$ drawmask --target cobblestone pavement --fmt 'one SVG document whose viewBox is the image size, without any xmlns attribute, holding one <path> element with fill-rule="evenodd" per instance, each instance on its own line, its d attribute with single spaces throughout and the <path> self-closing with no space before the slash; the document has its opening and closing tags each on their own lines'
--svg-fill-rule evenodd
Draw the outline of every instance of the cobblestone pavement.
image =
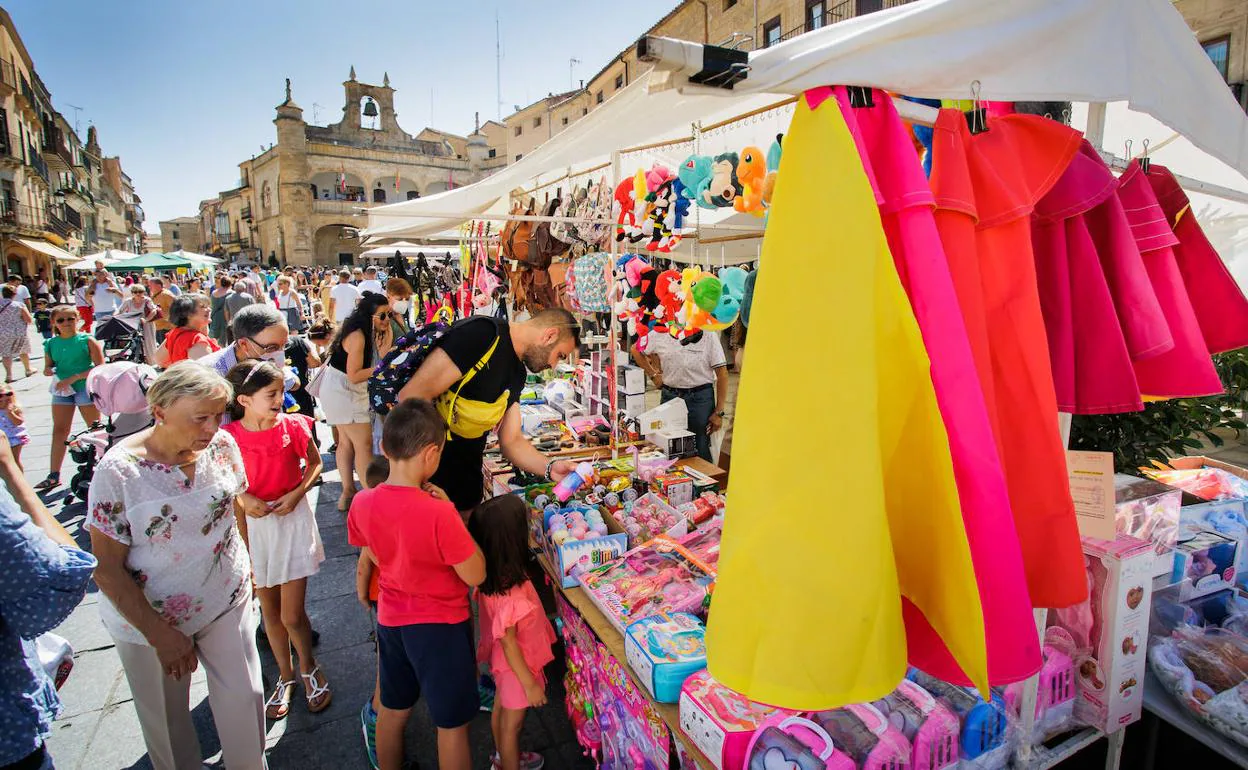
<svg viewBox="0 0 1248 770">
<path fill-rule="evenodd" d="M 326 455 L 325 483 L 313 501 L 327 557 L 319 573 L 309 580 L 306 609 L 319 636 L 318 659 L 335 692 L 331 706 L 319 715 L 309 714 L 299 689 L 290 716 L 267 726 L 270 768 L 361 770 L 369 767 L 363 747 L 359 711 L 374 686 L 375 662 L 369 617 L 354 597 L 355 550 L 347 542 L 345 516 L 334 507 L 340 491 L 333 455 Z M 60 693 L 64 708 L 47 743 L 58 770 L 107 770 L 150 767 L 128 686 L 112 641 L 98 618 L 98 590 L 92 585 L 85 600 L 57 630 L 75 649 L 75 668 Z M 546 707 L 528 712 L 522 736 L 524 748 L 541 752 L 552 770 L 592 767 L 579 748 L 563 707 L 562 656 L 557 648 L 557 661 L 547 669 L 551 699 Z M 47 475 L 52 428 L 48 377 L 42 376 L 41 341 L 32 336 L 33 363 L 40 373 L 13 383 L 33 438 L 22 459 L 27 478 L 34 484 Z M 220 746 L 213 726 L 203 667 L 192 676 L 191 699 L 194 719 L 208 766 L 220 766 Z M 425 768 L 436 768 L 434 729 L 423 704 L 417 707 L 407 733 L 408 755 Z M 65 505 L 63 486 L 45 497 L 45 503 L 88 551 L 88 535 L 82 528 L 86 505 L 79 500 Z M 487 768 L 492 747 L 489 713 L 481 713 L 471 726 L 474 768 Z M 262 637 L 260 647 L 266 687 L 276 679 L 276 665 Z M 75 469 L 68 457 L 61 476 L 68 480 Z M 74 431 L 86 427 L 76 417 Z"/>
</svg>

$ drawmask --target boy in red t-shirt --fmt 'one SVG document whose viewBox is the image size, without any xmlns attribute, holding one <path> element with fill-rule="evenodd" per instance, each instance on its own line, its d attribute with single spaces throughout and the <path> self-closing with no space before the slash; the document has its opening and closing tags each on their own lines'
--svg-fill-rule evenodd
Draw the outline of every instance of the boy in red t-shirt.
<svg viewBox="0 0 1248 770">
<path fill-rule="evenodd" d="M 361 604 L 368 610 L 372 624 L 375 654 L 378 649 L 376 638 L 377 628 L 377 606 L 380 592 L 379 583 L 380 571 L 371 559 L 361 552 L 357 565 L 356 582 L 357 597 Z M 361 710 L 361 723 L 370 766 L 377 769 L 376 738 L 377 715 L 381 708 L 380 691 L 380 678 L 379 673 L 376 678 L 374 691 L 370 700 L 366 701 Z M 371 489 L 387 482 L 390 470 L 389 462 L 383 455 L 374 455 L 366 471 L 366 486 Z"/>
<path fill-rule="evenodd" d="M 440 770 L 471 770 L 468 725 L 478 712 L 477 671 L 467 588 L 485 580 L 485 561 L 454 506 L 428 481 L 437 468 L 448 427 L 429 400 L 410 399 L 395 407 L 384 421 L 381 450 L 391 463 L 387 483 L 356 494 L 348 518 L 348 542 L 364 549 L 360 557 L 374 562 L 380 570 L 377 632 L 381 705 L 376 731 L 377 755 L 380 770 L 399 770 L 403 760 L 403 732 L 412 708 L 423 693 L 438 733 L 438 753 Z"/>
</svg>

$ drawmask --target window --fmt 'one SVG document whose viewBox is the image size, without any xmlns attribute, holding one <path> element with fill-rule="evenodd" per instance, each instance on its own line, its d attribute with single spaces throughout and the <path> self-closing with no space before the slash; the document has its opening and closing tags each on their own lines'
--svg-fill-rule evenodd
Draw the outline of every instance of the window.
<svg viewBox="0 0 1248 770">
<path fill-rule="evenodd" d="M 533 119 L 533 128 L 539 128 L 542 124 L 542 117 L 538 116 Z"/>
<path fill-rule="evenodd" d="M 569 118 L 565 116 L 561 118 L 561 122 L 562 126 L 567 126 L 569 122 Z"/>
<path fill-rule="evenodd" d="M 518 125 L 514 127 L 514 136 L 521 136 L 522 134 L 522 126 Z"/>
<path fill-rule="evenodd" d="M 415 190 L 411 190 L 406 193 L 406 199 L 409 200 L 418 199 L 420 196 L 419 192 Z"/>
<path fill-rule="evenodd" d="M 616 90 L 621 89 L 624 85 L 624 78 L 623 74 L 620 74 L 615 77 L 614 86 Z"/>
<path fill-rule="evenodd" d="M 373 203 L 386 203 L 386 191 L 383 187 L 378 187 L 373 190 Z"/>
<path fill-rule="evenodd" d="M 884 6 L 883 0 L 857 0 L 856 9 L 856 15 L 860 16 L 882 10 Z"/>
<path fill-rule="evenodd" d="M 812 31 L 818 29 L 824 26 L 828 21 L 826 17 L 826 4 L 825 0 L 807 0 L 806 9 L 806 31 Z"/>
<path fill-rule="evenodd" d="M 737 0 L 724 0 L 723 6 L 723 10 L 726 11 L 733 7 L 737 4 Z"/>
<path fill-rule="evenodd" d="M 595 96 L 596 104 L 602 104 L 604 100 L 604 92 L 601 90 L 597 91 Z"/>
<path fill-rule="evenodd" d="M 1228 65 L 1229 53 L 1229 37 L 1225 36 L 1220 38 L 1202 43 L 1202 47 L 1225 82 L 1229 79 Z"/>
<path fill-rule="evenodd" d="M 497 154 L 497 150 L 493 148 L 491 148 L 488 152 L 488 158 L 495 158 Z"/>
<path fill-rule="evenodd" d="M 781 32 L 781 20 L 780 16 L 776 16 L 763 25 L 763 47 L 769 47 L 780 42 Z"/>
<path fill-rule="evenodd" d="M 582 110 L 582 116 L 583 116 L 587 115 L 588 111 L 588 109 L 589 108 L 585 107 Z"/>
<path fill-rule="evenodd" d="M 523 156 L 523 154 L 517 154 L 514 160 L 518 162 L 519 161 L 520 161 Z"/>
</svg>

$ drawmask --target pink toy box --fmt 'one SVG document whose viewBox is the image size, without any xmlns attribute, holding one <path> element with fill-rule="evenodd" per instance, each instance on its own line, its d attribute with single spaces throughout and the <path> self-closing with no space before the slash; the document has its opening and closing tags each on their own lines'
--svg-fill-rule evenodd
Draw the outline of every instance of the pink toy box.
<svg viewBox="0 0 1248 770">
<path fill-rule="evenodd" d="M 581 575 L 580 581 L 588 596 L 622 634 L 628 625 L 641 618 L 660 612 L 676 613 L 687 612 L 705 620 L 706 606 L 715 572 L 675 541 L 661 536 L 632 550 L 604 566 Z"/>
<path fill-rule="evenodd" d="M 685 680 L 680 697 L 679 709 L 681 729 L 714 765 L 719 770 L 743 770 L 754 733 L 765 720 L 777 714 L 792 716 L 793 712 L 753 702 L 719 683 L 703 670 Z"/>
<path fill-rule="evenodd" d="M 831 738 L 823 728 L 811 721 L 802 717 L 783 714 L 776 714 L 764 721 L 753 735 L 748 748 L 746 766 L 747 770 L 856 770 L 854 762 L 844 753 L 836 749 Z"/>
<path fill-rule="evenodd" d="M 1075 721 L 1112 733 L 1141 717 L 1155 552 L 1151 543 L 1126 535 L 1119 535 L 1114 541 L 1086 537 L 1082 539 L 1090 586 L 1090 600 L 1084 604 L 1050 612 L 1049 624 L 1064 629 L 1065 636 L 1046 633 L 1046 645 L 1057 648 L 1072 660 L 1076 684 Z"/>
<path fill-rule="evenodd" d="M 830 735 L 838 749 L 849 755 L 861 770 L 909 770 L 912 751 L 910 744 L 904 735 L 895 727 L 871 704 L 852 704 L 845 707 L 813 714 L 812 719 Z"/>
<path fill-rule="evenodd" d="M 893 693 L 873 703 L 877 710 L 887 718 L 890 724 L 899 730 L 911 743 L 911 766 L 916 770 L 939 770 L 957 765 L 959 756 L 958 746 L 960 730 L 960 723 L 957 715 L 914 682 L 904 680 Z"/>
</svg>

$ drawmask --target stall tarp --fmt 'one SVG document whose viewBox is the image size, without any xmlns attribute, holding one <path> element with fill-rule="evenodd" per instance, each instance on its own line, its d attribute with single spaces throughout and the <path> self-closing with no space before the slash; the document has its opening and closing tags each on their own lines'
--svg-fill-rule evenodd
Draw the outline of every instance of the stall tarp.
<svg viewBox="0 0 1248 770">
<path fill-rule="evenodd" d="M 148 253 L 130 259 L 117 262 L 107 266 L 108 270 L 115 272 L 137 271 L 146 270 L 173 270 L 179 268 L 192 268 L 192 262 L 187 259 L 180 259 L 161 253 Z"/>
<path fill-rule="evenodd" d="M 40 240 L 24 238 L 16 238 L 20 243 L 33 250 L 41 253 L 49 257 L 56 263 L 60 265 L 67 265 L 78 261 L 78 257 L 62 249 L 44 241 Z"/>
<path fill-rule="evenodd" d="M 970 98 L 972 81 L 980 81 L 980 98 L 994 100 L 1126 101 L 1190 139 L 1193 144 L 1242 172 L 1248 172 L 1248 119 L 1178 13 L 1167 0 L 1011 0 L 1005 3 L 976 0 L 924 0 L 837 23 L 750 54 L 748 77 L 731 89 L 670 89 L 650 93 L 653 74 L 638 79 L 537 150 L 482 181 L 423 198 L 370 209 L 367 235 L 413 236 L 441 231 L 489 208 L 516 188 L 605 160 L 615 150 L 688 134 L 689 124 L 743 113 L 812 87 L 831 84 L 868 85 L 899 93 L 941 98 Z M 430 219 L 419 214 L 455 214 L 454 218 Z"/>
</svg>

